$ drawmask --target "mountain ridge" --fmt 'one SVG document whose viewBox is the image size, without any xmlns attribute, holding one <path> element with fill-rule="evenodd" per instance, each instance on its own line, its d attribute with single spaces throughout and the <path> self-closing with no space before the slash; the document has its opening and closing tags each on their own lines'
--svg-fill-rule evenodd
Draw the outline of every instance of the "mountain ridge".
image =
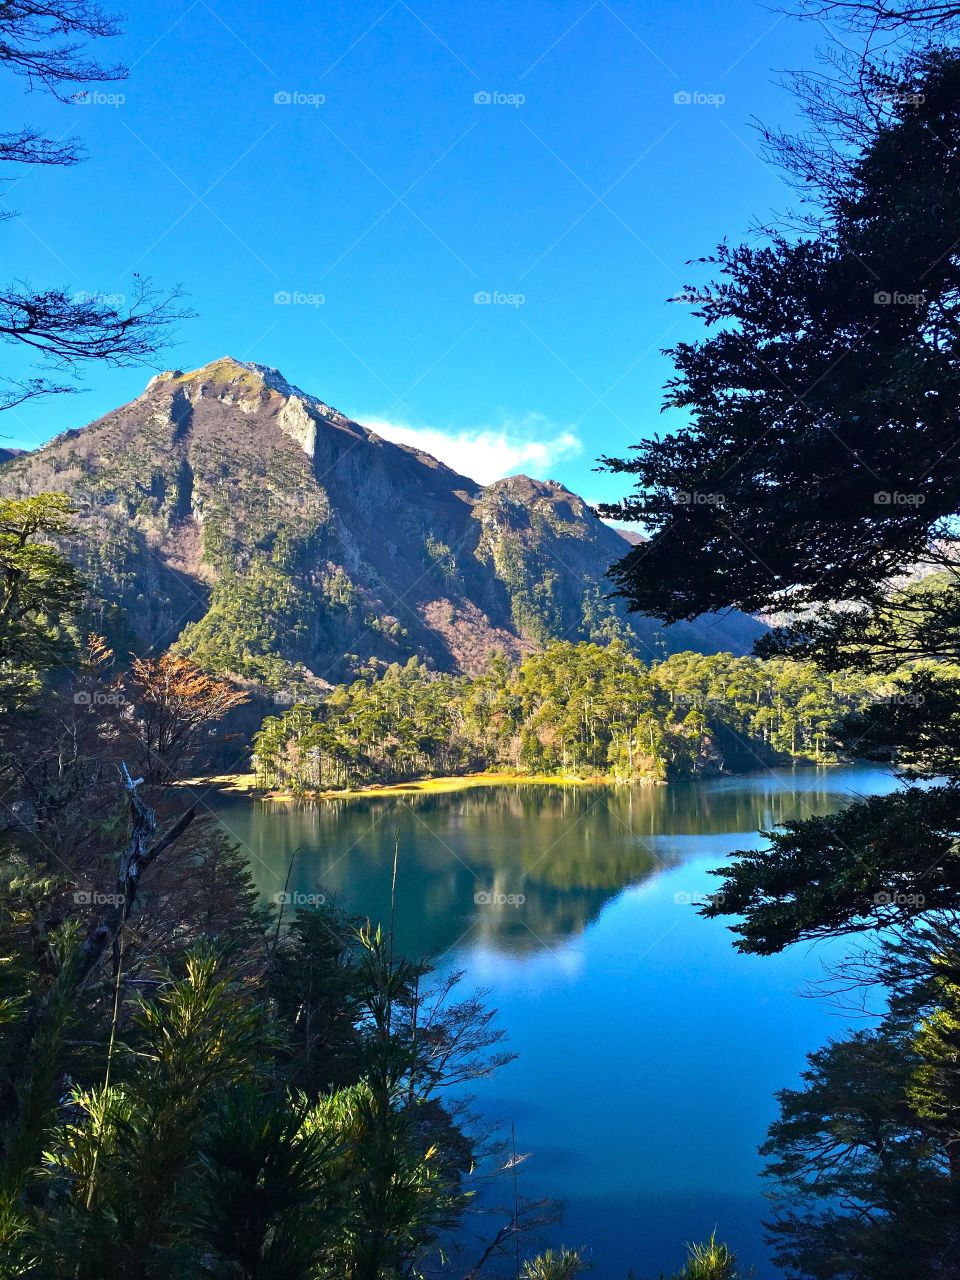
<svg viewBox="0 0 960 1280">
<path fill-rule="evenodd" d="M 625 552 L 629 540 L 599 520 L 582 498 L 556 482 L 511 475 L 485 487 L 414 446 L 389 441 L 292 383 L 273 367 L 223 357 L 195 370 L 158 373 L 135 400 L 0 465 L 0 496 L 21 496 L 47 489 L 65 490 L 79 507 L 79 539 L 68 550 L 104 602 L 102 612 L 124 623 L 142 648 L 176 646 L 208 667 L 277 688 L 343 679 L 365 661 L 404 661 L 414 656 L 439 669 L 477 673 L 496 651 L 514 659 L 554 639 L 628 639 L 644 657 L 682 648 L 744 651 L 763 627 L 743 615 L 663 628 L 650 619 L 632 618 L 607 596 L 606 569 Z"/>
</svg>

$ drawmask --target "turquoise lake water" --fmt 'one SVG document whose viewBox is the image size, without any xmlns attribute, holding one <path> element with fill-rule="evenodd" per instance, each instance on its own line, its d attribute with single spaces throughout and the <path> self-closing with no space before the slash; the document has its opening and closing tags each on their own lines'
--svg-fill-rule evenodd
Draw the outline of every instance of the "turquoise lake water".
<svg viewBox="0 0 960 1280">
<path fill-rule="evenodd" d="M 400 850 L 395 927 L 397 948 L 410 955 L 434 955 L 440 971 L 463 970 L 465 988 L 486 988 L 517 1059 L 474 1089 L 482 1116 L 516 1126 L 517 1149 L 530 1155 L 519 1172 L 520 1193 L 530 1200 L 548 1195 L 564 1202 L 563 1222 L 544 1231 L 545 1242 L 587 1247 L 597 1280 L 654 1277 L 680 1266 L 685 1242 L 717 1231 L 764 1280 L 776 1276 L 763 1242 L 764 1186 L 757 1149 L 776 1110 L 775 1090 L 796 1084 L 807 1052 L 843 1034 L 852 1017 L 834 1004 L 803 993 L 844 950 L 838 943 L 801 946 L 775 958 L 742 956 L 723 922 L 702 920 L 695 902 L 718 887 L 710 872 L 733 850 L 762 845 L 761 831 L 783 820 L 829 812 L 856 796 L 887 792 L 897 784 L 886 770 L 854 767 L 790 770 L 657 788 L 505 785 L 434 795 L 394 795 L 358 801 L 287 805 L 223 797 L 212 807 L 247 852 L 260 889 L 268 896 L 286 888 L 292 894 L 331 893 L 346 907 L 387 923 L 395 840 Z"/>
</svg>

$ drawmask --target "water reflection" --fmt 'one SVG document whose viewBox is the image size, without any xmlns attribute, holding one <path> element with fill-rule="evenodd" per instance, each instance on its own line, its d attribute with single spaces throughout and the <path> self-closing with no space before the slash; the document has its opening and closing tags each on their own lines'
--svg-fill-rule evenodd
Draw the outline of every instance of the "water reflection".
<svg viewBox="0 0 960 1280">
<path fill-rule="evenodd" d="M 831 811 L 851 796 L 889 785 L 875 769 L 787 770 L 673 787 L 569 787 L 511 784 L 448 793 L 391 795 L 365 800 L 281 804 L 223 797 L 213 806 L 226 827 L 247 848 L 258 887 L 268 898 L 286 888 L 295 896 L 323 891 L 374 920 L 387 920 L 394 844 L 400 845 L 396 926 L 398 947 L 410 954 L 444 953 L 466 937 L 509 954 L 536 950 L 582 932 L 620 891 L 685 861 L 707 836 L 731 835 L 718 854 L 749 843 L 733 833 L 754 833 L 790 818 Z"/>
<path fill-rule="evenodd" d="M 227 800 L 216 806 L 225 824 L 246 845 L 259 886 L 268 895 L 282 890 L 293 857 L 290 892 L 331 891 L 353 910 L 387 920 L 395 833 L 400 846 L 397 943 L 407 954 L 446 953 L 439 966 L 465 969 L 467 988 L 484 987 L 518 1058 L 477 1088 L 477 1107 L 491 1123 L 514 1122 L 524 1150 L 534 1153 L 522 1170 L 521 1194 L 565 1200 L 566 1218 L 543 1243 L 590 1243 L 595 1280 L 622 1280 L 632 1266 L 641 1274 L 669 1273 L 679 1264 L 683 1241 L 718 1231 L 765 1280 L 776 1275 L 764 1251 L 759 1145 L 775 1112 L 774 1091 L 796 1082 L 806 1052 L 845 1029 L 834 1009 L 794 994 L 818 976 L 827 944 L 768 957 L 743 956 L 732 947 L 726 921 L 700 919 L 688 901 L 717 887 L 710 873 L 733 848 L 758 847 L 758 831 L 787 819 L 832 811 L 853 795 L 881 793 L 895 784 L 880 769 L 791 770 L 668 788 L 567 788 L 503 786 L 439 795 L 404 795 L 346 803 L 279 805 Z M 474 902 L 477 893 L 500 895 L 500 906 Z"/>
</svg>

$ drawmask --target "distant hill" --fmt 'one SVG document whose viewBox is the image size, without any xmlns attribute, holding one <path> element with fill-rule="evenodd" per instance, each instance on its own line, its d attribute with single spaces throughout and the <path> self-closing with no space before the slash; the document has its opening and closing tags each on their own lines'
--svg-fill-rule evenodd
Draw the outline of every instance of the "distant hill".
<svg viewBox="0 0 960 1280">
<path fill-rule="evenodd" d="M 635 546 L 643 544 L 647 539 L 642 535 L 633 530 L 625 528 L 621 526 L 611 525 L 615 532 L 629 544 Z"/>
<path fill-rule="evenodd" d="M 275 370 L 225 357 L 190 373 L 167 372 L 152 380 L 142 395 L 80 430 L 68 431 L 31 453 L 10 457 L 0 469 L 0 494 L 9 496 L 63 489 L 81 506 L 81 537 L 70 553 L 109 608 L 103 615 L 111 625 L 129 629 L 141 646 L 177 646 L 211 669 L 235 673 L 279 690 L 296 680 L 338 682 L 365 660 L 404 661 L 413 654 L 443 670 L 478 672 L 496 650 L 513 658 L 556 638 L 601 640 L 623 634 L 646 657 L 684 649 L 744 652 L 763 627 L 737 613 L 664 628 L 608 600 L 607 568 L 624 554 L 624 536 L 599 520 L 581 498 L 558 484 L 516 475 L 484 487 L 416 449 L 389 442 L 288 382 Z"/>
</svg>

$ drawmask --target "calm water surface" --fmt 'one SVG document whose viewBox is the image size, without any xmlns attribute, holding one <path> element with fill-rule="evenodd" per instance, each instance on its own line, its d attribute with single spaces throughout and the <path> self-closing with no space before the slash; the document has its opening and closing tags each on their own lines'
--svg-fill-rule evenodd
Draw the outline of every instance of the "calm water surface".
<svg viewBox="0 0 960 1280">
<path fill-rule="evenodd" d="M 840 951 L 837 944 L 798 946 L 782 956 L 757 958 L 738 955 L 723 922 L 701 920 L 692 902 L 718 887 L 709 873 L 732 849 L 759 847 L 761 830 L 789 818 L 829 812 L 857 795 L 878 794 L 896 786 L 890 773 L 867 767 L 784 771 L 663 788 L 571 788 L 507 785 L 436 795 L 395 795 L 362 801 L 282 805 L 224 797 L 213 806 L 222 822 L 246 848 L 259 886 L 266 896 L 288 888 L 291 893 L 332 893 L 346 907 L 387 922 L 394 841 L 400 845 L 396 922 L 397 948 L 415 956 L 432 954 L 439 968 L 465 970 L 465 986 L 486 988 L 518 1059 L 475 1089 L 484 1116 L 516 1125 L 518 1149 L 532 1154 L 522 1167 L 521 1194 L 558 1197 L 566 1205 L 563 1224 L 546 1232 L 546 1242 L 588 1246 L 597 1280 L 623 1280 L 632 1267 L 639 1279 L 679 1267 L 685 1242 L 717 1230 L 765 1280 L 776 1275 L 763 1244 L 763 1183 L 757 1147 L 775 1113 L 774 1091 L 797 1083 L 806 1052 L 843 1033 L 850 1018 L 831 1004 L 801 995 Z"/>
</svg>

